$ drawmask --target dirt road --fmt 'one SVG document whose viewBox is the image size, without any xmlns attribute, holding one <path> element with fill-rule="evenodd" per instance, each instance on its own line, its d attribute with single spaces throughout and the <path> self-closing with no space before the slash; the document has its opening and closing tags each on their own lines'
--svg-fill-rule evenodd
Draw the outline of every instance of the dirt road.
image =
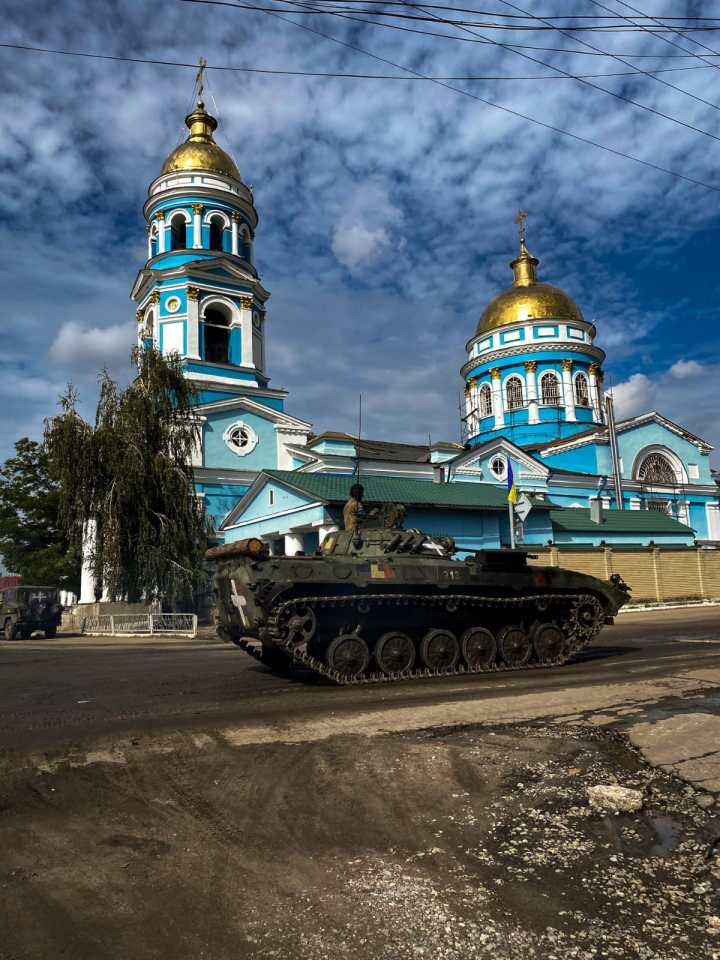
<svg viewBox="0 0 720 960">
<path fill-rule="evenodd" d="M 0 647 L 0 960 L 226 959 L 241 958 L 492 958 L 689 960 L 720 957 L 720 809 L 712 805 L 712 773 L 676 779 L 684 764 L 715 762 L 692 731 L 718 720 L 720 681 L 720 614 L 717 609 L 628 616 L 606 633 L 581 662 L 553 672 L 344 690 L 271 675 L 234 649 L 204 640 L 167 643 L 61 640 Z M 644 807 L 638 814 L 602 815 L 588 807 L 587 786 L 614 782 L 642 791 Z M 666 752 L 679 742 L 685 755 L 651 767 L 627 737 L 650 752 L 658 729 Z"/>
</svg>

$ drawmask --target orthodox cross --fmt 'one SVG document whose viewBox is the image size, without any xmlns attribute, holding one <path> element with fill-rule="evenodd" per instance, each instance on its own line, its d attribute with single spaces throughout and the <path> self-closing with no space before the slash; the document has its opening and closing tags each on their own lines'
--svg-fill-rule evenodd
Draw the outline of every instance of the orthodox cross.
<svg viewBox="0 0 720 960">
<path fill-rule="evenodd" d="M 196 76 L 197 96 L 198 101 L 203 99 L 204 83 L 204 72 L 207 66 L 207 60 L 201 56 L 199 59 L 199 68 Z"/>
<path fill-rule="evenodd" d="M 528 214 L 525 210 L 519 209 L 516 217 L 513 222 L 518 225 L 518 230 L 521 245 L 525 242 L 525 222 L 528 218 Z"/>
</svg>

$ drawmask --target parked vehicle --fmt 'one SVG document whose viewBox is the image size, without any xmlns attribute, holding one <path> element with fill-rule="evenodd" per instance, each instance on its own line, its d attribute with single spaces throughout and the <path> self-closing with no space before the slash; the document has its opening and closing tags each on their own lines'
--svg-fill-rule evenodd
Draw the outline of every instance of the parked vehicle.
<svg viewBox="0 0 720 960">
<path fill-rule="evenodd" d="M 61 609 L 58 597 L 58 588 L 53 586 L 33 586 L 23 585 L 0 590 L 0 618 L 2 623 L 3 635 L 6 640 L 28 639 L 34 631 L 42 630 L 47 638 L 55 637 L 61 618 Z"/>
</svg>

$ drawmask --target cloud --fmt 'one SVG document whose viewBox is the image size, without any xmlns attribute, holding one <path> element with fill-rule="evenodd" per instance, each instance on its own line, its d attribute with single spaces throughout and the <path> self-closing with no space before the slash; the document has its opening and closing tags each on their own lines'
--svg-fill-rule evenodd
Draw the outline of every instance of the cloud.
<svg viewBox="0 0 720 960">
<path fill-rule="evenodd" d="M 614 387 L 613 394 L 618 417 L 630 417 L 654 409 L 703 438 L 716 448 L 720 448 L 720 420 L 717 409 L 717 392 L 713 385 L 720 382 L 720 363 L 704 364 L 694 361 L 678 361 L 669 368 L 650 376 L 638 372 Z"/>
<path fill-rule="evenodd" d="M 693 360 L 687 361 L 683 360 L 679 360 L 671 366 L 669 371 L 671 375 L 679 379 L 684 379 L 697 376 L 703 373 L 703 365 Z"/>
<path fill-rule="evenodd" d="M 508 264 L 517 247 L 513 216 L 519 205 L 529 210 L 529 247 L 540 260 L 540 277 L 566 289 L 598 328 L 597 344 L 606 349 L 622 404 L 639 413 L 652 406 L 711 430 L 710 389 L 692 393 L 717 351 L 717 283 L 701 252 L 715 250 L 717 209 L 706 190 L 599 150 L 430 82 L 286 76 L 209 71 L 207 101 L 219 115 L 218 142 L 233 154 L 261 212 L 255 250 L 264 285 L 273 293 L 268 312 L 268 353 L 273 385 L 290 387 L 289 411 L 313 418 L 317 429 L 355 430 L 358 392 L 364 392 L 367 433 L 394 439 L 456 438 L 458 429 L 457 397 L 465 344 L 488 300 L 512 281 Z M 67 378 L 77 381 L 91 411 L 97 370 L 106 363 L 116 377 L 126 377 L 135 319 L 128 292 L 146 253 L 142 204 L 163 160 L 185 133 L 182 120 L 191 105 L 194 70 L 7 51 L 2 51 L 6 79 L 0 127 L 0 253 L 4 274 L 3 333 L 4 409 L 0 411 L 0 458 L 10 449 L 19 431 L 38 430 Z M 392 62 L 435 76 L 535 76 L 553 71 L 499 46 L 407 33 L 320 15 L 306 23 L 338 38 L 340 45 L 263 14 L 208 6 L 76 0 L 41 7 L 11 0 L 3 8 L 6 41 L 192 63 L 201 49 L 211 64 L 323 72 L 405 74 L 344 45 L 363 47 Z M 715 157 L 698 134 L 567 79 L 510 80 L 454 81 L 454 85 L 541 121 L 714 184 L 717 180 Z M 715 132 L 718 111 L 643 76 L 598 81 L 657 110 Z M 530 54 L 578 73 L 613 71 L 611 61 L 570 52 L 576 43 L 558 35 L 548 45 L 566 52 Z M 660 55 L 672 51 L 648 32 L 603 37 L 604 49 L 620 54 Z M 683 71 L 681 87 L 706 97 L 707 70 Z M 673 0 L 657 0 L 657 17 L 674 12 Z M 566 13 L 562 0 L 547 0 L 547 15 Z M 517 32 L 496 32 L 497 41 L 517 43 Z M 682 357 L 668 371 L 666 357 Z"/>
<path fill-rule="evenodd" d="M 375 261 L 391 248 L 399 249 L 405 244 L 394 230 L 402 224 L 403 216 L 401 210 L 391 202 L 387 189 L 377 183 L 365 183 L 355 189 L 340 214 L 333 233 L 332 250 L 338 260 L 352 272 Z"/>
<path fill-rule="evenodd" d="M 129 322 L 103 328 L 99 327 L 85 327 L 73 321 L 69 321 L 63 324 L 49 350 L 49 356 L 52 361 L 62 364 L 67 371 L 94 372 L 103 367 L 116 364 L 119 356 L 128 357 L 133 341 L 133 330 Z"/>
<path fill-rule="evenodd" d="M 640 373 L 634 373 L 627 380 L 616 385 L 612 390 L 617 417 L 626 418 L 635 416 L 653 409 L 656 395 L 656 384 L 647 375 Z"/>
</svg>

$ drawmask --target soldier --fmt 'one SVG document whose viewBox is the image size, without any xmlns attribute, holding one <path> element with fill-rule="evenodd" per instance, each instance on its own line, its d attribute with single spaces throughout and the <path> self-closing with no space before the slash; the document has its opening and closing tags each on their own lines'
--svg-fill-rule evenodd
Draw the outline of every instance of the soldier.
<svg viewBox="0 0 720 960">
<path fill-rule="evenodd" d="M 365 510 L 362 502 L 364 493 L 364 488 L 359 484 L 353 484 L 350 490 L 350 498 L 346 503 L 343 510 L 343 515 L 344 529 L 358 531 L 361 522 L 365 515 Z"/>
</svg>

